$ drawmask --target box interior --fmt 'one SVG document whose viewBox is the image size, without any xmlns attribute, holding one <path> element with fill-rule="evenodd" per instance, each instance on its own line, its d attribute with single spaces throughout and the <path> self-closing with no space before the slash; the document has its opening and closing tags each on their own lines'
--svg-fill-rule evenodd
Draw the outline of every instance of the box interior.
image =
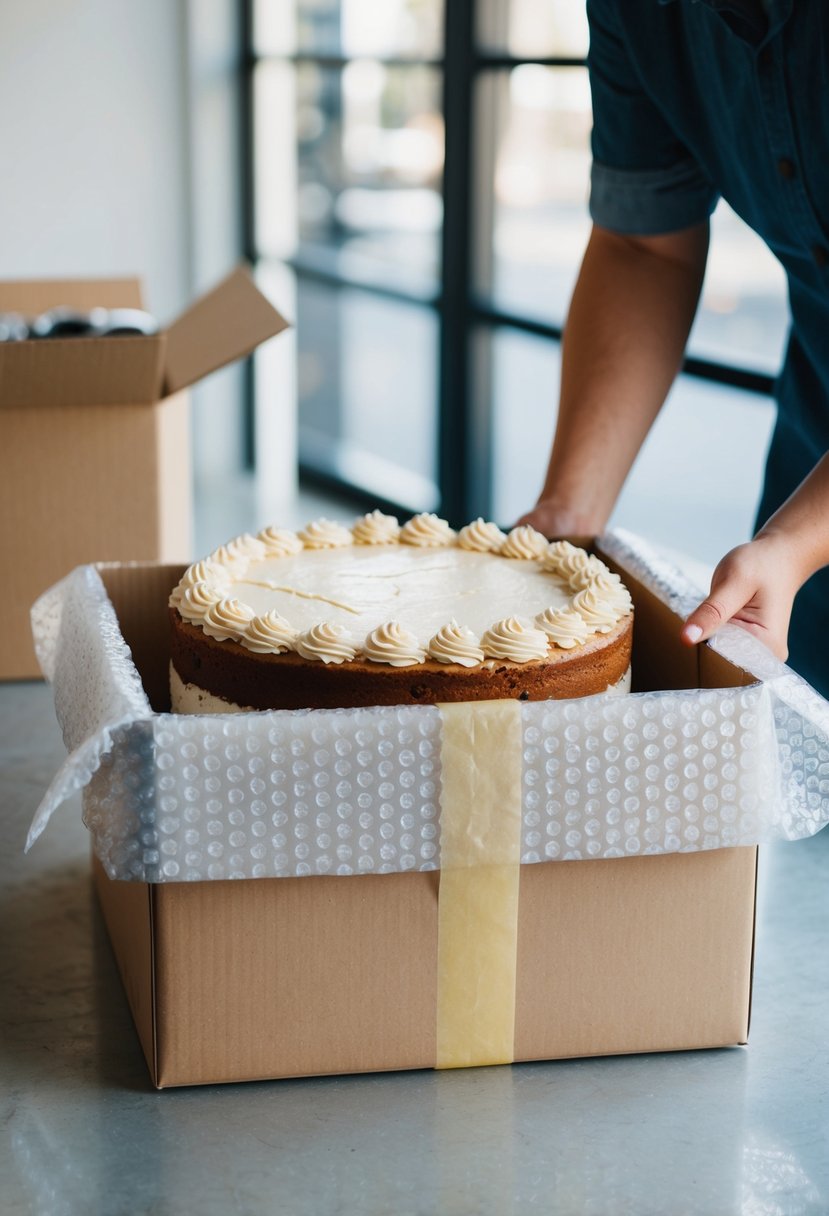
<svg viewBox="0 0 829 1216">
<path fill-rule="evenodd" d="M 152 404 L 192 384 L 221 367 L 250 353 L 258 344 L 288 327 L 285 321 L 254 284 L 247 270 L 240 267 L 188 307 L 171 325 L 154 335 L 31 340 L 0 344 L 0 403 L 7 410 Z M 141 289 L 137 279 L 115 280 L 60 280 L 0 283 L 0 311 L 18 311 L 29 319 L 48 308 L 64 305 L 84 310 L 94 307 L 141 307 Z"/>
<path fill-rule="evenodd" d="M 163 334 L 105 338 L 72 338 L 28 341 L 0 344 L 0 401 L 5 409 L 61 407 L 96 404 L 117 405 L 154 402 L 159 396 L 166 338 Z M 63 306 L 85 311 L 95 308 L 143 308 L 141 284 L 137 278 L 120 279 L 0 281 L 0 311 L 20 312 L 28 321 L 48 309 Z"/>
</svg>

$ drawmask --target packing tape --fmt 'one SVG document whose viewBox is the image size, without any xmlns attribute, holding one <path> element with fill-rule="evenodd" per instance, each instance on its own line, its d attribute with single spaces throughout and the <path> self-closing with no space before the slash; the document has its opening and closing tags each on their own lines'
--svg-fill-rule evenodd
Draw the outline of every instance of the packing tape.
<svg viewBox="0 0 829 1216">
<path fill-rule="evenodd" d="M 518 905 L 520 870 L 522 753 L 521 705 L 517 700 L 440 705 L 443 720 L 441 822 L 441 861 L 438 920 L 437 1068 L 453 1068 L 511 1062 L 513 1058 Z"/>
</svg>

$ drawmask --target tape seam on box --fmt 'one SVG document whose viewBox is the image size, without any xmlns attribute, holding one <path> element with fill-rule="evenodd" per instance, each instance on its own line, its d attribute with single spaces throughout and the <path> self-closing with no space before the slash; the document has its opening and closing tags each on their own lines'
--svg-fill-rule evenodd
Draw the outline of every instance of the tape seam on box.
<svg viewBox="0 0 829 1216">
<path fill-rule="evenodd" d="M 511 1062 L 514 1056 L 515 989 L 520 868 L 522 748 L 521 705 L 517 701 L 441 704 L 442 726 L 441 861 L 438 922 L 437 1068 L 463 1067 Z"/>
</svg>

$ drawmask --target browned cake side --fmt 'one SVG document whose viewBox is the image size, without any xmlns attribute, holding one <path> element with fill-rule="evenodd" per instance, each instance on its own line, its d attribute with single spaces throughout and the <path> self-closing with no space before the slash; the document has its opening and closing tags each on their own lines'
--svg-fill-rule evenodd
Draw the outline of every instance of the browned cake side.
<svg viewBox="0 0 829 1216">
<path fill-rule="evenodd" d="M 554 649 L 546 659 L 520 663 L 504 660 L 489 660 L 473 669 L 429 660 L 419 665 L 399 668 L 358 660 L 335 665 L 308 661 L 293 653 L 279 655 L 254 653 L 232 640 L 216 641 L 185 620 L 171 607 L 172 663 L 181 680 L 237 705 L 257 709 L 340 708 L 379 705 L 506 699 L 539 700 L 572 698 L 600 693 L 621 680 L 630 665 L 633 615 L 626 616 L 608 634 L 597 634 L 574 652 Z"/>
</svg>

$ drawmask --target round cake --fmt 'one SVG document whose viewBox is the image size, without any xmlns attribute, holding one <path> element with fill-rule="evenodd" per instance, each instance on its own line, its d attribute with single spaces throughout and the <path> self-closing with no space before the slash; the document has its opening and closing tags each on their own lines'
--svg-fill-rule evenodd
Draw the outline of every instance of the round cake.
<svg viewBox="0 0 829 1216">
<path fill-rule="evenodd" d="M 599 559 L 565 541 L 551 542 L 528 526 L 517 527 L 507 534 L 481 518 L 456 532 L 434 514 L 419 514 L 400 526 L 396 518 L 374 510 L 348 526 L 321 518 L 298 532 L 272 527 L 236 538 L 188 568 L 170 596 L 172 709 L 180 713 L 340 707 L 516 698 L 526 700 L 579 697 L 629 687 L 633 615 L 631 597 L 620 579 Z"/>
</svg>

